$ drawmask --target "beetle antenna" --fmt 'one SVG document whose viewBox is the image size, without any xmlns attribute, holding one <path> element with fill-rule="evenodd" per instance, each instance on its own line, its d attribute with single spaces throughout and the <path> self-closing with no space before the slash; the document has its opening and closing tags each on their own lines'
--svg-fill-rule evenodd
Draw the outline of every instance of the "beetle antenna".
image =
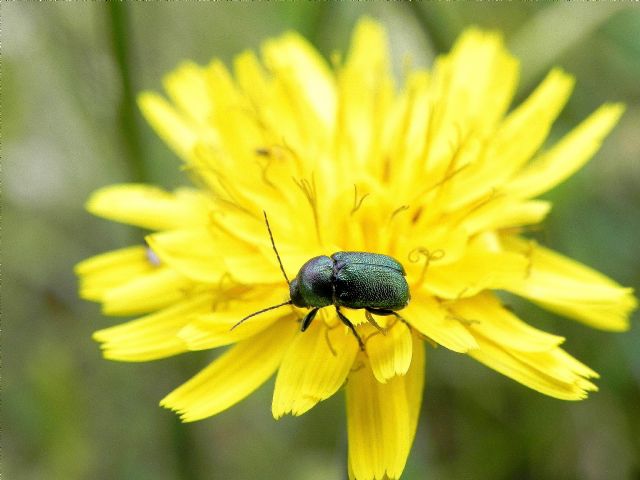
<svg viewBox="0 0 640 480">
<path fill-rule="evenodd" d="M 292 304 L 292 300 L 285 301 L 287 302 L 265 308 L 252 313 L 242 319 L 230 328 L 230 330 L 233 330 L 238 326 L 248 319 L 257 315 L 265 312 L 271 310 L 284 306 Z"/>
<path fill-rule="evenodd" d="M 288 278 L 284 268 L 280 257 L 276 247 L 270 226 L 267 216 L 266 211 L 263 210 L 263 212 L 266 224 L 270 238 L 272 246 L 277 258 L 281 270 L 288 285 L 290 285 L 290 282 Z"/>
</svg>

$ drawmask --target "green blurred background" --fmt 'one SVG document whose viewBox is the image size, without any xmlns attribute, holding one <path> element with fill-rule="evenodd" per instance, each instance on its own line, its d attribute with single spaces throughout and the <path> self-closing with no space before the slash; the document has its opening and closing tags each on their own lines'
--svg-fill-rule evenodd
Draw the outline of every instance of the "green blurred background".
<svg viewBox="0 0 640 480">
<path fill-rule="evenodd" d="M 343 397 L 340 393 L 302 417 L 274 421 L 269 413 L 272 382 L 231 410 L 196 424 L 180 424 L 174 414 L 158 407 L 158 400 L 209 361 L 210 351 L 149 363 L 129 364 L 104 361 L 90 333 L 121 320 L 102 317 L 98 306 L 78 300 L 72 266 L 85 257 L 140 241 L 141 232 L 88 216 L 82 205 L 92 190 L 114 182 L 146 181 L 169 187 L 186 183 L 177 159 L 142 120 L 133 99 L 141 89 L 160 89 L 162 76 L 185 58 L 204 63 L 216 56 L 228 61 L 237 53 L 289 28 L 302 32 L 325 54 L 346 48 L 354 20 L 367 13 L 387 25 L 398 67 L 409 54 L 414 65 L 429 65 L 436 54 L 448 50 L 461 29 L 471 24 L 503 30 L 509 48 L 522 59 L 522 83 L 516 99 L 522 99 L 554 64 L 577 76 L 577 88 L 552 134 L 556 139 L 605 101 L 624 101 L 629 110 L 591 164 L 549 196 L 557 203 L 541 234 L 547 244 L 603 271 L 627 286 L 640 287 L 640 9 L 637 3 L 318 3 L 64 3 L 2 2 L 2 254 L 4 265 L 2 288 L 2 469 L 5 479 L 345 479 L 346 433 Z M 459 354 L 429 348 L 426 391 L 417 437 L 403 479 L 640 479 L 640 331 L 637 313 L 631 331 L 625 334 L 600 333 L 519 302 L 514 302 L 515 309 L 533 325 L 567 336 L 566 349 L 601 373 L 600 391 L 581 403 L 568 403 L 541 396 Z"/>
</svg>

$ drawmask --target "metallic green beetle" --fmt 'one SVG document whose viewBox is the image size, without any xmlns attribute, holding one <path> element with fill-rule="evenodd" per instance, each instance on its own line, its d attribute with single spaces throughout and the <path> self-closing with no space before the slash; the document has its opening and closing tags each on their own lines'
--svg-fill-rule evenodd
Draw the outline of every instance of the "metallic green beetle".
<svg viewBox="0 0 640 480">
<path fill-rule="evenodd" d="M 371 315 L 393 315 L 403 320 L 396 311 L 406 307 L 410 299 L 410 290 L 405 278 L 406 273 L 402 265 L 392 257 L 382 254 L 363 252 L 337 252 L 330 256 L 318 256 L 310 259 L 301 267 L 296 277 L 290 283 L 286 274 L 275 245 L 266 214 L 265 219 L 273 247 L 279 262 L 281 270 L 289 286 L 290 299 L 286 302 L 260 310 L 249 315 L 236 324 L 234 328 L 249 318 L 272 309 L 291 304 L 303 308 L 312 308 L 301 321 L 301 331 L 305 331 L 309 326 L 321 308 L 333 305 L 339 318 L 354 334 L 362 350 L 364 345 L 353 324 L 339 308 L 364 309 L 367 320 L 378 329 L 382 330 Z"/>
</svg>

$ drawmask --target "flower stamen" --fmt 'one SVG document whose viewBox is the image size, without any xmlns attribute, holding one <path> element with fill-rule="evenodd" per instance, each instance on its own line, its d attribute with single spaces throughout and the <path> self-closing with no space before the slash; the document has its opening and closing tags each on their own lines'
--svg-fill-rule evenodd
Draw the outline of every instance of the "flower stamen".
<svg viewBox="0 0 640 480">
<path fill-rule="evenodd" d="M 324 334 L 325 340 L 330 351 L 332 355 L 332 356 L 337 357 L 337 353 L 332 344 L 330 339 L 329 332 L 332 329 L 328 327 L 324 329 Z"/>
<path fill-rule="evenodd" d="M 418 263 L 421 257 L 425 258 L 424 259 L 424 264 L 420 276 L 415 284 L 416 287 L 420 286 L 424 281 L 427 271 L 431 261 L 436 261 L 442 259 L 445 255 L 445 251 L 441 249 L 437 249 L 432 252 L 428 249 L 424 247 L 417 247 L 409 252 L 408 256 L 408 260 L 412 263 Z"/>
<path fill-rule="evenodd" d="M 354 214 L 359 210 L 362 205 L 363 201 L 369 196 L 369 193 L 365 193 L 359 200 L 358 197 L 358 193 L 357 186 L 358 185 L 354 184 L 354 201 L 353 206 L 350 212 L 350 216 Z"/>
<path fill-rule="evenodd" d="M 297 186 L 300 188 L 308 202 L 312 210 L 316 231 L 317 239 L 320 245 L 322 243 L 321 232 L 319 222 L 317 199 L 317 191 L 314 174 L 311 174 L 311 181 L 304 178 L 298 180 L 294 177 L 292 177 Z"/>
</svg>

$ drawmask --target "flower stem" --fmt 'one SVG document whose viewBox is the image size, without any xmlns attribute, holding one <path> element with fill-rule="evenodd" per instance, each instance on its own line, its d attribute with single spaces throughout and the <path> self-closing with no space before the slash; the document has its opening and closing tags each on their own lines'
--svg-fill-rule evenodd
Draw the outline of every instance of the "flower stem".
<svg viewBox="0 0 640 480">
<path fill-rule="evenodd" d="M 141 182 L 147 179 L 147 173 L 140 138 L 140 134 L 136 117 L 136 103 L 132 78 L 131 66 L 131 51 L 129 47 L 129 6 L 123 2 L 109 2 L 109 29 L 112 51 L 118 70 L 121 87 L 120 101 L 118 107 L 118 129 L 124 151 L 124 155 L 130 170 L 131 179 L 137 182 Z"/>
</svg>

